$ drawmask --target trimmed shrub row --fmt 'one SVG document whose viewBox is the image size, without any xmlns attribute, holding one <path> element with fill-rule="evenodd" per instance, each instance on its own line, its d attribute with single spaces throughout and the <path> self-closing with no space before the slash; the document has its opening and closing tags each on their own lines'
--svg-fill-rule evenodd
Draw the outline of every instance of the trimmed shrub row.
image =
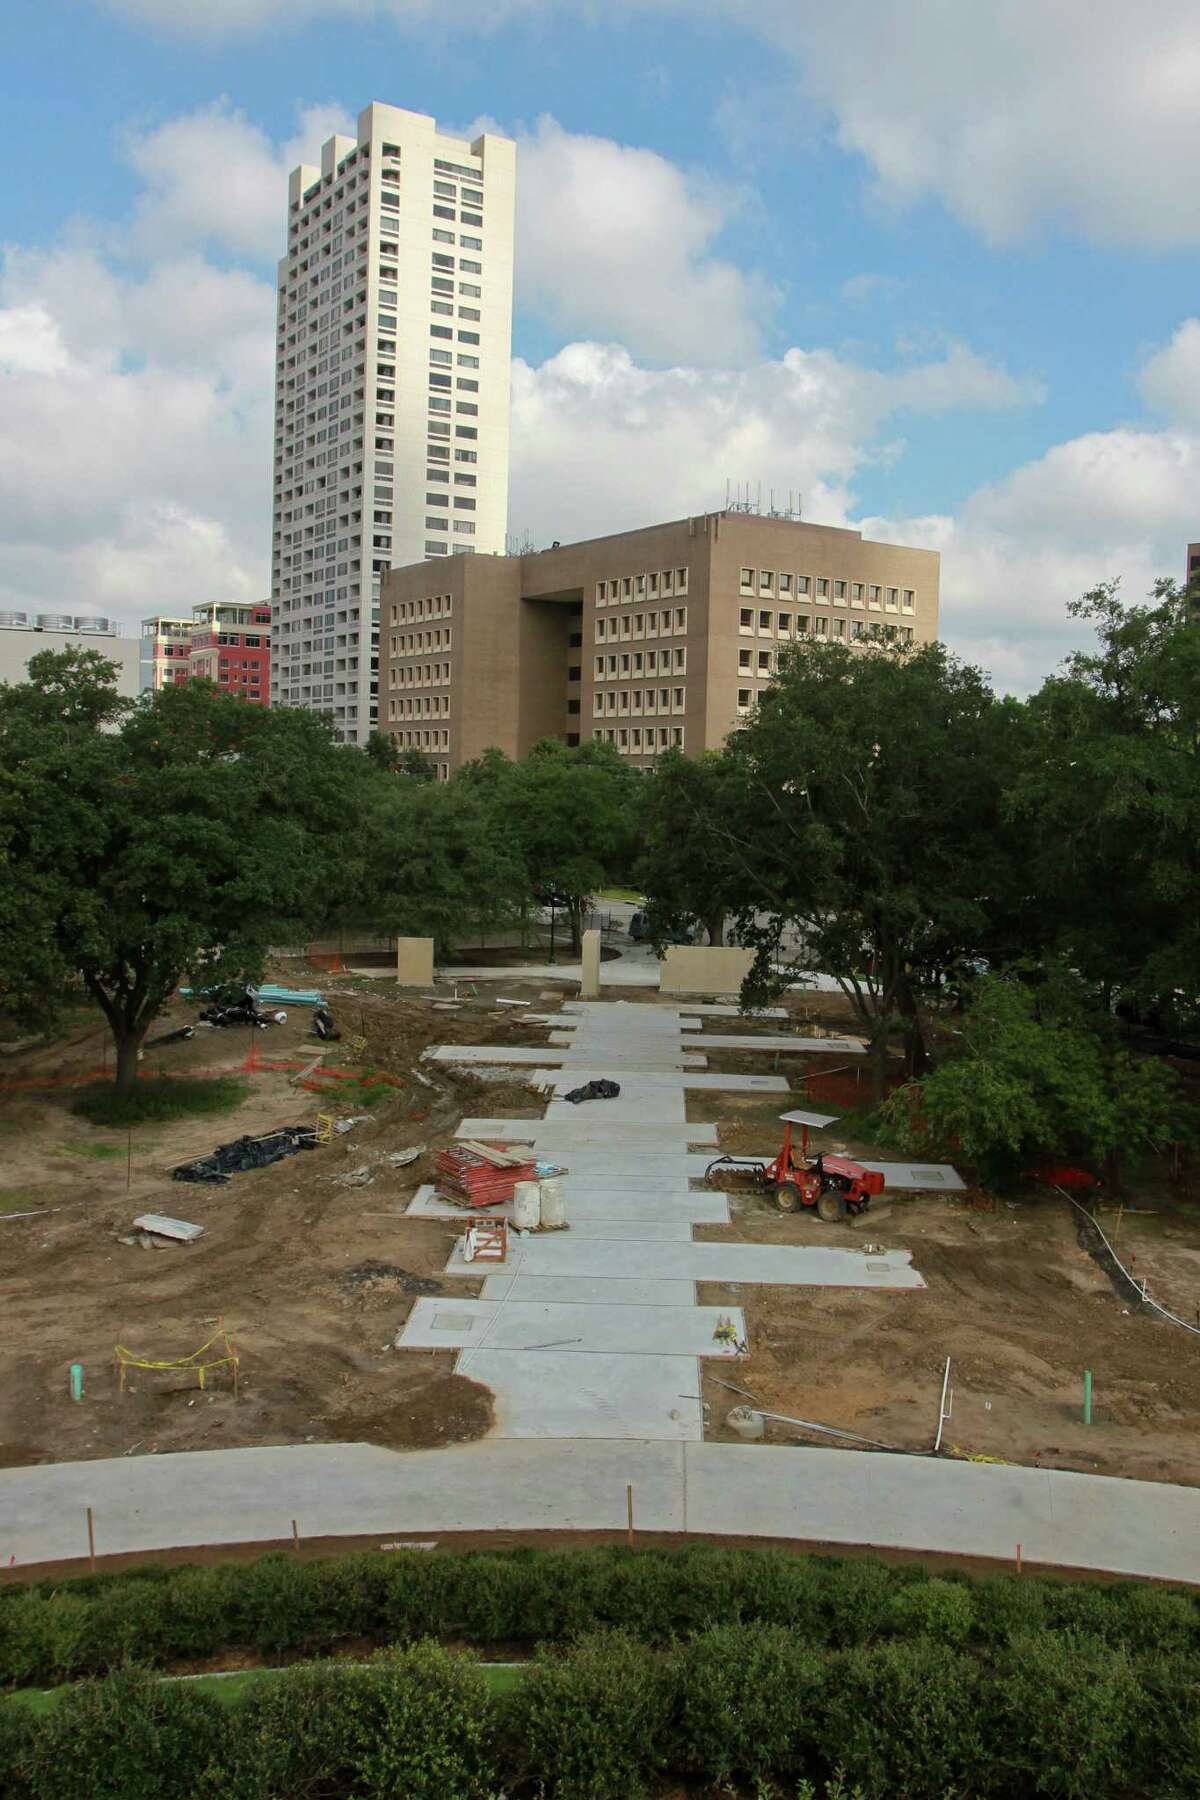
<svg viewBox="0 0 1200 1800">
<path fill-rule="evenodd" d="M 1200 1607 L 1192 1593 L 1140 1585 L 1063 1584 L 1029 1578 L 927 1577 L 918 1567 L 794 1555 L 778 1550 L 724 1550 L 697 1544 L 679 1551 L 609 1549 L 466 1554 L 364 1553 L 308 1563 L 278 1552 L 248 1565 L 157 1569 L 0 1591 L 0 1684 L 34 1685 L 109 1672 L 131 1659 L 155 1668 L 248 1646 L 267 1657 L 316 1656 L 350 1639 L 381 1644 L 430 1637 L 483 1645 L 561 1643 L 600 1627 L 619 1629 L 649 1644 L 663 1644 L 719 1624 L 772 1623 L 821 1645 L 844 1648 L 885 1638 L 926 1638 L 954 1647 L 989 1649 L 1037 1632 L 1072 1630 L 1128 1650 L 1200 1655 Z"/>
<path fill-rule="evenodd" d="M 1142 1654 L 1075 1632 L 1025 1634 L 986 1656 L 925 1636 L 822 1652 L 778 1626 L 730 1625 L 661 1651 L 621 1633 L 591 1634 L 566 1650 L 542 1651 L 512 1693 L 494 1699 L 475 1660 L 426 1642 L 383 1653 L 365 1667 L 333 1663 L 302 1666 L 256 1686 L 235 1706 L 134 1669 L 79 1685 L 39 1722 L 14 1700 L 0 1702 L 0 1793 L 4 1800 L 301 1800 L 487 1800 L 501 1793 L 543 1795 L 552 1800 L 641 1800 L 668 1780 L 708 1791 L 795 1800 L 894 1800 L 1126 1800 L 1130 1795 L 1179 1800 L 1200 1791 L 1199 1661 Z"/>
</svg>

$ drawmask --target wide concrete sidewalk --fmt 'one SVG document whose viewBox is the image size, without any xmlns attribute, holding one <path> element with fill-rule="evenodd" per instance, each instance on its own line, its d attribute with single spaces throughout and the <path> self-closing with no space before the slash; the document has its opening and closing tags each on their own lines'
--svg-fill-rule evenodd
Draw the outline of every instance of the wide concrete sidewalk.
<svg viewBox="0 0 1200 1800">
<path fill-rule="evenodd" d="M 87 1556 L 86 1507 L 93 1507 L 98 1555 L 290 1538 L 293 1517 L 302 1536 L 434 1537 L 447 1532 L 625 1531 L 627 1483 L 634 1489 L 635 1524 L 640 1531 L 771 1538 L 955 1554 L 1014 1563 L 1018 1543 L 1025 1562 L 1200 1584 L 1200 1490 L 1063 1472 L 818 1449 L 698 1443 L 492 1440 L 444 1449 L 398 1453 L 360 1443 L 204 1452 L 41 1466 L 0 1472 L 0 1563 L 15 1566 Z"/>
</svg>

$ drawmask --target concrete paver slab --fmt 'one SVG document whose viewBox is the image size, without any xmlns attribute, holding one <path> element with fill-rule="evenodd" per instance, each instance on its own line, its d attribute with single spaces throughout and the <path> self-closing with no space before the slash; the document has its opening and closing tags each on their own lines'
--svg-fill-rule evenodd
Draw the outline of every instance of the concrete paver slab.
<svg viewBox="0 0 1200 1800">
<path fill-rule="evenodd" d="M 786 1077 L 775 1075 L 726 1074 L 690 1070 L 670 1071 L 664 1069 L 633 1071 L 626 1064 L 619 1067 L 596 1066 L 590 1063 L 585 1066 L 560 1069 L 536 1068 L 531 1078 L 536 1085 L 548 1087 L 557 1093 L 564 1093 L 583 1082 L 601 1079 L 615 1081 L 622 1086 L 622 1096 L 653 1097 L 650 1104 L 656 1104 L 660 1094 L 699 1090 L 737 1092 L 790 1093 L 790 1085 Z"/>
<path fill-rule="evenodd" d="M 685 1016 L 735 1018 L 763 1018 L 784 1019 L 788 1017 L 787 1009 L 779 1007 L 771 1007 L 748 1010 L 744 1011 L 735 1004 L 729 1003 L 699 1003 L 691 1004 L 681 1000 L 679 1007 L 680 1013 Z"/>
<path fill-rule="evenodd" d="M 699 1192 L 666 1195 L 619 1189 L 608 1191 L 582 1187 L 576 1193 L 568 1184 L 566 1206 L 568 1223 L 577 1230 L 585 1220 L 650 1224 L 729 1223 L 727 1195 Z M 464 1210 L 441 1198 L 431 1183 L 419 1188 L 406 1210 L 407 1215 L 464 1220 Z M 486 1217 L 503 1216 L 511 1219 L 513 1210 L 510 1202 L 501 1206 L 485 1208 Z"/>
<path fill-rule="evenodd" d="M 589 1216 L 577 1213 L 573 1218 L 569 1217 L 570 1232 L 578 1238 L 635 1239 L 649 1243 L 658 1242 L 686 1243 L 692 1240 L 693 1220 L 686 1218 L 651 1218 L 623 1219 L 605 1215 Z"/>
<path fill-rule="evenodd" d="M 640 1151 L 653 1155 L 680 1154 L 689 1144 L 717 1146 L 717 1129 L 713 1123 L 664 1124 L 661 1128 L 653 1124 L 641 1125 L 624 1121 L 606 1126 L 600 1116 L 591 1118 L 572 1107 L 573 1118 L 553 1119 L 493 1119 L 476 1117 L 465 1119 L 455 1132 L 458 1138 L 476 1138 L 489 1142 L 536 1143 L 540 1149 L 558 1150 L 581 1149 Z M 598 1113 L 607 1103 L 600 1101 L 593 1103 Z"/>
<path fill-rule="evenodd" d="M 502 1439 L 616 1439 L 699 1440 L 703 1432 L 697 1359 L 680 1355 L 648 1356 L 483 1349 L 461 1352 L 457 1371 L 489 1387 L 495 1395 L 495 1436 Z"/>
<path fill-rule="evenodd" d="M 959 1173 L 950 1164 L 935 1164 L 880 1162 L 864 1162 L 865 1167 L 881 1171 L 884 1175 L 887 1188 L 912 1191 L 944 1189 L 948 1191 L 965 1189 L 966 1185 Z"/>
<path fill-rule="evenodd" d="M 439 1298 L 418 1298 L 396 1341 L 397 1348 L 460 1348 L 485 1344 L 489 1349 L 528 1350 L 543 1347 L 573 1354 L 608 1353 L 728 1358 L 733 1352 L 714 1335 L 722 1321 L 731 1323 L 740 1339 L 746 1336 L 741 1309 L 712 1307 L 663 1307 L 658 1305 L 542 1303 L 504 1299 L 450 1300 Z"/>
<path fill-rule="evenodd" d="M 508 1296 L 513 1300 L 578 1306 L 603 1305 L 623 1305 L 690 1308 L 696 1305 L 695 1284 L 689 1281 L 631 1277 L 623 1278 L 544 1276 L 520 1274 L 511 1271 L 486 1276 L 480 1298 L 502 1299 Z"/>
<path fill-rule="evenodd" d="M 740 1284 L 896 1289 L 923 1289 L 925 1284 L 906 1251 L 890 1250 L 872 1258 L 853 1250 L 713 1242 L 657 1243 L 625 1237 L 586 1238 L 567 1231 L 526 1237 L 510 1249 L 508 1267 L 518 1273 L 567 1275 L 581 1277 L 638 1275 L 664 1279 Z M 446 1265 L 445 1274 L 478 1277 L 481 1265 L 464 1261 L 460 1239 Z"/>
<path fill-rule="evenodd" d="M 672 1218 L 658 1215 L 635 1218 L 621 1218 L 603 1215 L 588 1216 L 578 1213 L 572 1218 L 569 1213 L 569 1229 L 577 1238 L 610 1238 L 615 1236 L 643 1240 L 649 1243 L 668 1242 L 684 1243 L 691 1240 L 693 1220 L 685 1214 Z M 464 1211 L 436 1198 L 414 1199 L 405 1213 L 395 1215 L 453 1219 L 461 1224 L 465 1217 Z M 513 1219 L 513 1207 L 510 1202 L 480 1210 L 480 1216 L 486 1218 L 505 1218 L 511 1223 Z M 483 1273 L 478 1265 L 474 1265 L 477 1273 Z"/>
<path fill-rule="evenodd" d="M 865 1055 L 865 1047 L 860 1041 L 848 1039 L 790 1036 L 743 1036 L 706 1033 L 696 1042 L 707 1050 L 733 1050 L 742 1052 L 783 1053 L 791 1052 L 807 1054 L 823 1052 L 859 1056 Z"/>
</svg>

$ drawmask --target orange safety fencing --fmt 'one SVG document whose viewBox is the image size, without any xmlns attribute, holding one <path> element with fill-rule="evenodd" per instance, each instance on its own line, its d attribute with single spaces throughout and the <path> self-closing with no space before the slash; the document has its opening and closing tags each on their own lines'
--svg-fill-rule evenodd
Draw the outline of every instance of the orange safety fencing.
<svg viewBox="0 0 1200 1800">
<path fill-rule="evenodd" d="M 243 1062 L 222 1067 L 171 1071 L 142 1068 L 138 1070 L 138 1079 L 156 1081 L 163 1080 L 226 1079 L 239 1073 L 270 1072 L 293 1072 L 309 1069 L 312 1058 L 290 1059 L 264 1059 L 259 1055 L 257 1041 Z M 0 1078 L 0 1092 L 37 1092 L 83 1087 L 113 1080 L 115 1072 L 112 1068 L 97 1068 L 70 1075 L 51 1075 L 22 1079 Z M 359 1081 L 365 1087 L 382 1084 L 403 1090 L 404 1084 L 399 1078 L 382 1072 L 366 1072 L 360 1069 L 328 1069 L 319 1066 L 311 1069 L 309 1077 L 297 1085 L 318 1093 L 324 1083 L 331 1081 Z"/>
<path fill-rule="evenodd" d="M 55 1076 L 51 1075 L 22 1079 L 0 1078 L 0 1092 L 21 1091 L 35 1092 L 92 1085 L 96 1083 L 112 1081 L 115 1077 L 115 1069 L 110 1067 L 88 1070 L 72 1075 Z M 202 1079 L 223 1079 L 239 1073 L 239 1065 L 232 1064 L 221 1068 L 190 1069 L 175 1071 L 138 1069 L 139 1080 Z"/>
<path fill-rule="evenodd" d="M 341 951 L 320 951 L 310 946 L 306 950 L 306 960 L 312 966 L 325 969 L 328 973 L 342 974 L 345 970 Z"/>
<path fill-rule="evenodd" d="M 306 1078 L 298 1085 L 310 1091 L 320 1092 L 324 1083 L 331 1081 L 355 1081 L 364 1086 L 384 1085 L 403 1090 L 404 1084 L 399 1078 L 383 1072 L 366 1072 L 358 1068 L 339 1069 L 314 1066 L 312 1057 L 290 1058 L 265 1058 L 260 1055 L 257 1041 L 254 1041 L 242 1066 L 244 1074 L 259 1071 L 292 1073 L 300 1071 L 308 1071 Z"/>
</svg>

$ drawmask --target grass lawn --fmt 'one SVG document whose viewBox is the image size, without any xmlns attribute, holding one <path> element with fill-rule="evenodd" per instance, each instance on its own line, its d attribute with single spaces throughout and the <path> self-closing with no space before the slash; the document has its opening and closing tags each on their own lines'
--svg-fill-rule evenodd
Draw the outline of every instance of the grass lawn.
<svg viewBox="0 0 1200 1800">
<path fill-rule="evenodd" d="M 236 1705 L 243 1701 L 255 1683 L 271 1680 L 288 1671 L 279 1669 L 261 1669 L 234 1672 L 227 1675 L 204 1675 L 187 1679 L 191 1688 L 211 1694 L 223 1704 Z M 45 1716 L 71 1688 L 71 1683 L 50 1689 L 17 1689 L 8 1696 L 9 1702 L 22 1706 L 36 1716 Z M 494 1696 L 502 1695 L 515 1687 L 522 1674 L 520 1665 L 483 1664 L 483 1673 Z"/>
<path fill-rule="evenodd" d="M 73 1110 L 94 1125 L 111 1128 L 123 1128 L 148 1122 L 167 1121 L 184 1117 L 232 1112 L 250 1095 L 248 1084 L 228 1078 L 198 1079 L 156 1077 L 140 1081 L 131 1095 L 118 1095 L 114 1084 L 101 1084 L 87 1090 L 75 1103 Z"/>
<path fill-rule="evenodd" d="M 641 904 L 644 900 L 644 896 L 637 891 L 627 888 L 614 887 L 605 889 L 599 891 L 595 898 L 602 901 L 620 901 Z"/>
</svg>

